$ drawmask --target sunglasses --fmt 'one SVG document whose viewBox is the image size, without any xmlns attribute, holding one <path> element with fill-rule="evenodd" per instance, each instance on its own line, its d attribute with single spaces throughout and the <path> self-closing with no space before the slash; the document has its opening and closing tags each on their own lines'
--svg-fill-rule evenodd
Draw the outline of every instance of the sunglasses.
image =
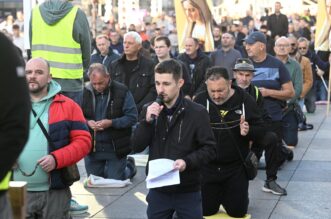
<svg viewBox="0 0 331 219">
<path fill-rule="evenodd" d="M 298 47 L 299 50 L 306 50 L 308 48 L 306 47 Z"/>
<path fill-rule="evenodd" d="M 293 47 L 297 45 L 294 43 L 289 44 Z"/>
</svg>

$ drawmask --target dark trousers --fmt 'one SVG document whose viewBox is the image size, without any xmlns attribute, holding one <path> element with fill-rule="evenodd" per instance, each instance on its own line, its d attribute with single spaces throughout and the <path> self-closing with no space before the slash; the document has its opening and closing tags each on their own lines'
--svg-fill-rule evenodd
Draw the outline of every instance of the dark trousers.
<svg viewBox="0 0 331 219">
<path fill-rule="evenodd" d="M 281 146 L 282 148 L 282 122 L 280 121 L 276 121 L 278 122 L 274 122 L 268 123 L 267 127 L 267 131 L 264 136 L 260 139 L 253 143 L 252 150 L 258 157 L 261 157 L 263 150 L 265 150 L 266 172 L 267 178 L 267 180 L 276 180 L 277 178 L 277 172 L 280 166 L 286 158 L 283 156 Z"/>
<path fill-rule="evenodd" d="M 316 99 L 316 89 L 313 83 L 313 87 L 310 90 L 306 95 L 304 101 L 304 103 L 306 107 L 307 112 L 310 113 L 314 113 L 316 109 L 316 103 L 315 105 Z"/>
<path fill-rule="evenodd" d="M 148 203 L 147 212 L 148 219 L 172 219 L 174 212 L 176 212 L 178 218 L 183 219 L 202 219 L 201 191 L 196 192 L 184 193 L 166 193 L 157 191 L 154 189 L 150 189 L 146 199 Z"/>
<path fill-rule="evenodd" d="M 244 168 L 242 164 L 229 168 L 204 169 L 203 178 L 207 180 L 202 184 L 202 196 L 203 216 L 209 216 L 215 214 L 219 211 L 220 205 L 222 205 L 226 211 L 229 216 L 234 217 L 244 217 L 247 212 L 249 200 L 248 195 L 248 188 L 249 184 Z"/>
<path fill-rule="evenodd" d="M 285 116 L 283 116 L 283 129 L 282 127 L 283 133 L 283 138 L 286 144 L 292 146 L 296 146 L 298 142 L 298 122 L 296 114 L 297 113 L 293 110 L 289 110 Z"/>
</svg>

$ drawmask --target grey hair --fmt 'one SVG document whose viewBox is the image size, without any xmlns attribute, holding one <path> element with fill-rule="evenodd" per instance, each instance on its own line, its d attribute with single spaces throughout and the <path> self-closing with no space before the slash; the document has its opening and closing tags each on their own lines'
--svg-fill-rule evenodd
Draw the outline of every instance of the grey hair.
<svg viewBox="0 0 331 219">
<path fill-rule="evenodd" d="M 302 42 L 306 42 L 307 45 L 309 45 L 309 40 L 308 39 L 304 37 L 300 37 L 297 41 L 298 43 Z"/>
<path fill-rule="evenodd" d="M 125 41 L 126 37 L 130 36 L 134 38 L 135 42 L 139 44 L 142 44 L 142 40 L 141 36 L 136 32 L 134 31 L 130 31 L 126 33 L 125 33 L 123 38 Z"/>
<path fill-rule="evenodd" d="M 283 40 L 287 40 L 286 41 L 289 45 L 290 43 L 287 37 L 283 36 L 279 37 L 275 42 L 275 47 L 279 42 L 279 41 Z"/>
<path fill-rule="evenodd" d="M 97 71 L 99 73 L 103 74 L 104 76 L 108 76 L 110 75 L 107 69 L 103 64 L 99 63 L 95 63 L 91 64 L 88 70 L 88 76 L 90 77 L 92 73 L 92 72 Z"/>
</svg>

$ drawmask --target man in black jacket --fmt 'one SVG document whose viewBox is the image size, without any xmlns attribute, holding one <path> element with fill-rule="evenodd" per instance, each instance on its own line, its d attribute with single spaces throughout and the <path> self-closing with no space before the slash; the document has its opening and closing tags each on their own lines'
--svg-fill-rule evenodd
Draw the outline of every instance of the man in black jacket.
<svg viewBox="0 0 331 219">
<path fill-rule="evenodd" d="M 126 86 L 116 81 L 111 80 L 110 76 L 105 66 L 99 63 L 90 65 L 89 72 L 90 83 L 85 86 L 83 93 L 83 98 L 82 109 L 91 133 L 93 137 L 93 150 L 84 158 L 86 171 L 88 175 L 92 174 L 98 176 L 106 178 L 121 180 L 134 177 L 136 173 L 135 163 L 133 158 L 125 158 L 131 151 L 130 139 L 132 131 L 132 126 L 136 124 L 138 115 L 135 103 L 131 93 Z"/>
<path fill-rule="evenodd" d="M 154 83 L 154 65 L 153 61 L 145 58 L 139 52 L 142 47 L 142 39 L 137 32 L 130 31 L 124 35 L 124 53 L 122 57 L 111 64 L 110 67 L 111 78 L 124 84 L 128 87 L 132 94 L 134 98 L 135 102 L 137 106 L 138 112 L 140 112 L 144 104 L 154 100 L 156 97 L 156 93 Z"/>
<path fill-rule="evenodd" d="M 191 78 L 191 84 L 192 82 L 190 93 L 191 98 L 194 99 L 195 96 L 204 89 L 205 86 L 204 81 L 204 76 L 206 71 L 211 65 L 211 59 L 205 54 L 202 51 L 199 47 L 199 42 L 197 39 L 193 38 L 187 38 L 185 41 L 185 53 L 183 53 L 178 56 L 178 60 L 182 61 L 187 67 L 189 70 Z"/>
<path fill-rule="evenodd" d="M 269 16 L 267 22 L 267 26 L 268 28 L 271 32 L 271 36 L 274 40 L 276 36 L 280 37 L 283 36 L 287 36 L 288 30 L 288 20 L 287 16 L 281 13 L 280 10 L 282 7 L 280 2 L 278 1 L 276 2 L 275 3 L 275 13 Z"/>
<path fill-rule="evenodd" d="M 202 210 L 200 188 L 200 167 L 215 159 L 215 142 L 210 125 L 207 111 L 200 105 L 194 103 L 184 98 L 180 90 L 184 83 L 180 64 L 176 61 L 172 59 L 159 63 L 155 68 L 155 81 L 157 93 L 163 98 L 163 104 L 160 105 L 156 102 L 151 103 L 141 114 L 141 119 L 134 133 L 132 142 L 134 151 L 139 152 L 150 146 L 149 161 L 162 158 L 170 159 L 174 161 L 173 168 L 180 171 L 180 184 L 150 189 L 147 198 L 148 204 L 147 213 L 148 219 L 160 219 L 171 218 L 172 214 L 176 211 L 179 218 L 188 219 L 202 219 Z"/>
<path fill-rule="evenodd" d="M 0 81 L 0 146 L 1 153 L 0 154 L 0 218 L 12 218 L 11 208 L 7 198 L 6 192 L 9 186 L 10 172 L 11 169 L 23 148 L 27 140 L 29 131 L 29 122 L 31 106 L 30 105 L 30 98 L 25 77 L 23 58 L 19 55 L 17 48 L 12 43 L 4 34 L 0 33 L 0 66 L 2 78 Z"/>
<path fill-rule="evenodd" d="M 218 212 L 220 205 L 222 205 L 230 217 L 244 217 L 247 212 L 249 199 L 248 198 L 248 180 L 243 163 L 249 152 L 250 142 L 264 135 L 264 125 L 260 111 L 252 97 L 237 86 L 232 86 L 227 69 L 222 67 L 212 67 L 206 71 L 206 76 L 207 91 L 201 93 L 196 97 L 195 102 L 205 106 L 209 112 L 210 121 L 212 126 L 217 143 L 216 152 L 217 159 L 202 168 L 202 174 L 203 181 L 202 192 L 203 213 L 206 216 L 212 215 Z"/>
</svg>

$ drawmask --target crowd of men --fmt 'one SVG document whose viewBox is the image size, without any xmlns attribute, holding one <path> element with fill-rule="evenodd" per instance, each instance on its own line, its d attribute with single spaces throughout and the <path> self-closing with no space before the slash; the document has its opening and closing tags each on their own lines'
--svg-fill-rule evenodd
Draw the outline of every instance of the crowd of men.
<svg viewBox="0 0 331 219">
<path fill-rule="evenodd" d="M 14 180 L 28 181 L 28 197 L 27 216 L 33 218 L 70 218 L 69 212 L 84 213 L 88 206 L 81 206 L 71 198 L 70 185 L 65 182 L 60 170 L 84 158 L 86 173 L 102 177 L 123 180 L 133 178 L 136 173 L 135 161 L 127 154 L 144 151 L 149 147 L 149 161 L 161 158 L 174 159 L 174 168 L 180 171 L 180 184 L 148 190 L 148 218 L 168 218 L 172 216 L 182 218 L 201 218 L 218 212 L 220 205 L 233 217 L 243 217 L 247 212 L 249 202 L 248 193 L 249 180 L 243 162 L 252 150 L 260 161 L 264 151 L 266 179 L 262 190 L 277 195 L 287 195 L 287 191 L 277 183 L 277 173 L 282 164 L 293 159 L 293 151 L 298 142 L 298 130 L 306 130 L 314 127 L 305 120 L 303 110 L 314 114 L 318 101 L 327 101 L 327 81 L 329 66 L 328 54 L 316 52 L 312 49 L 314 39 L 311 35 L 310 26 L 315 24 L 315 18 L 306 11 L 303 17 L 288 17 L 281 13 L 281 4 L 276 1 L 274 14 L 260 18 L 261 25 L 257 26 L 249 11 L 245 17 L 235 23 L 225 17 L 213 30 L 215 51 L 207 52 L 203 51 L 197 39 L 191 37 L 185 38 L 185 51 L 177 51 L 175 19 L 167 20 L 163 16 L 151 24 L 147 16 L 144 31 L 132 24 L 127 30 L 110 23 L 102 29 L 102 33 L 91 39 L 88 33 L 89 27 L 85 13 L 66 0 L 47 1 L 33 9 L 30 25 L 31 58 L 21 45 L 21 26 L 12 21 L 12 33 L 6 24 L 6 35 L 14 41 L 13 54 L 21 52 L 21 56 L 12 56 L 20 61 L 30 58 L 25 67 L 25 74 L 32 105 L 30 116 L 30 133 L 26 143 L 16 142 L 19 146 L 7 160 L 6 169 L 0 172 L 1 182 L 8 179 L 6 174 L 17 157 L 17 164 L 13 174 Z M 0 203 L 6 203 L 4 198 L 0 192 Z M 8 211 L 0 211 L 9 219 Z M 26 139 L 26 134 L 22 134 L 22 139 Z M 25 144 L 23 152 L 19 154 Z"/>
</svg>

